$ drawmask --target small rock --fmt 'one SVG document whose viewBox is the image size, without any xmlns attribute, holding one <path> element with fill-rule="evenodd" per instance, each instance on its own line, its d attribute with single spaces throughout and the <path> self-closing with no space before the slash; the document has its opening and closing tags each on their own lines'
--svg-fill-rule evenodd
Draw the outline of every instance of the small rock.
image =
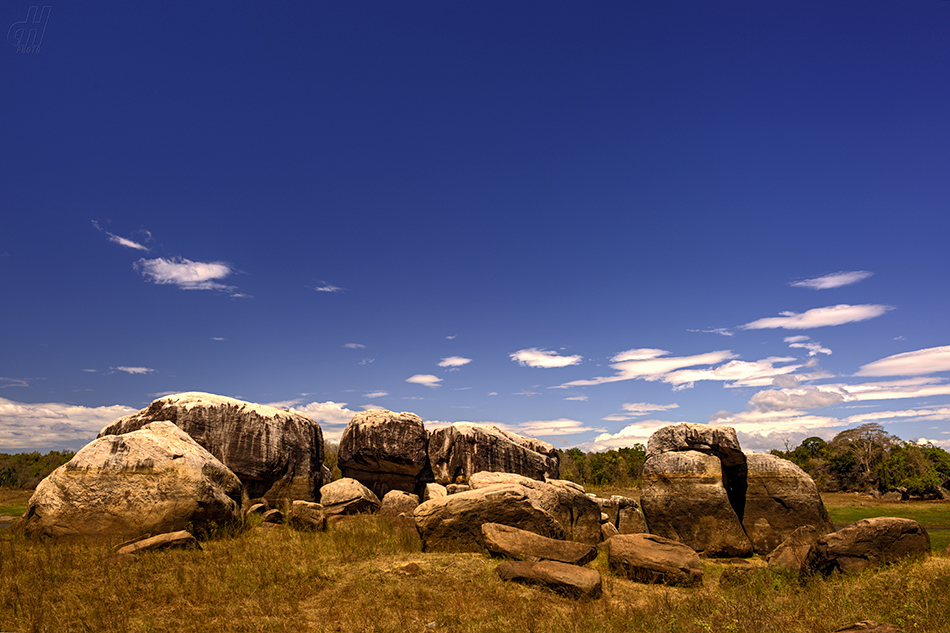
<svg viewBox="0 0 950 633">
<path fill-rule="evenodd" d="M 191 533 L 183 530 L 169 533 L 161 534 L 151 537 L 137 540 L 127 545 L 122 546 L 117 552 L 117 556 L 132 555 L 138 552 L 171 549 L 202 549 L 199 543 Z"/>
<path fill-rule="evenodd" d="M 835 633 L 855 633 L 859 632 L 870 633 L 902 633 L 902 631 L 893 625 L 885 623 L 879 623 L 872 621 L 860 621 L 835 630 Z"/>
<path fill-rule="evenodd" d="M 262 522 L 265 524 L 278 524 L 283 523 L 285 518 L 283 513 L 277 509 L 273 509 L 267 511 L 263 513 L 262 518 Z"/>
</svg>

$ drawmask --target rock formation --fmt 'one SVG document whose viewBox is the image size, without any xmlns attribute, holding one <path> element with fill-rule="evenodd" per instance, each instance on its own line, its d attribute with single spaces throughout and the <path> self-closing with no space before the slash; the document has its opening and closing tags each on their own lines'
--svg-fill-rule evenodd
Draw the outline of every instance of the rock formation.
<svg viewBox="0 0 950 633">
<path fill-rule="evenodd" d="M 549 560 L 576 565 L 583 565 L 595 559 L 597 555 L 597 547 L 576 542 L 549 538 L 522 529 L 494 523 L 486 523 L 481 526 L 483 541 L 488 552 L 496 556 L 502 556 L 519 560 Z"/>
<path fill-rule="evenodd" d="M 250 497 L 263 497 L 273 501 L 283 498 L 315 501 L 322 482 L 323 439 L 320 425 L 303 414 L 205 393 L 189 392 L 165 397 L 154 401 L 146 408 L 134 414 L 118 419 L 99 433 L 99 437 L 122 434 L 137 430 L 150 422 L 166 420 L 175 424 L 235 473 L 244 485 Z"/>
<path fill-rule="evenodd" d="M 428 469 L 427 432 L 420 417 L 412 413 L 397 413 L 381 410 L 368 410 L 355 415 L 344 430 L 340 442 L 338 463 L 343 476 L 355 478 L 381 498 L 391 490 L 400 490 L 412 493 L 418 491 L 420 475 Z"/>
<path fill-rule="evenodd" d="M 188 526 L 199 532 L 240 522 L 241 483 L 234 473 L 177 426 L 169 422 L 160 421 L 147 424 L 138 430 L 121 435 L 106 435 L 85 446 L 69 461 L 40 482 L 18 527 L 31 535 L 104 537 L 167 533 L 183 530 Z"/>
<path fill-rule="evenodd" d="M 748 468 L 747 489 L 743 525 L 756 553 L 764 556 L 773 550 L 801 526 L 812 525 L 821 535 L 834 532 L 834 527 L 824 506 L 813 479 L 791 461 L 769 454 L 749 454 L 747 458 Z"/>
<path fill-rule="evenodd" d="M 457 423 L 450 426 L 438 428 L 430 432 L 428 448 L 429 461 L 435 481 L 441 484 L 457 483 L 457 479 L 465 479 L 477 472 L 484 471 L 514 473 L 542 481 L 547 477 L 556 477 L 558 473 L 558 457 L 556 449 L 548 443 L 507 432 L 492 426 L 481 426 L 468 423 Z"/>
<path fill-rule="evenodd" d="M 803 574 L 827 574 L 837 571 L 849 573 L 859 572 L 871 567 L 911 557 L 922 557 L 930 553 L 930 538 L 925 528 L 916 521 L 910 519 L 887 517 L 877 517 L 858 521 L 838 531 L 822 536 L 810 549 L 802 567 Z"/>
<path fill-rule="evenodd" d="M 380 506 L 380 500 L 372 491 L 353 478 L 343 478 L 322 486 L 320 490 L 321 502 L 327 514 L 331 516 L 358 514 L 370 514 L 376 512 Z"/>
<path fill-rule="evenodd" d="M 613 536 L 606 543 L 610 568 L 617 573 L 635 581 L 645 583 L 690 586 L 702 582 L 702 569 L 699 557 L 693 549 L 682 543 L 651 534 L 630 534 Z"/>
</svg>

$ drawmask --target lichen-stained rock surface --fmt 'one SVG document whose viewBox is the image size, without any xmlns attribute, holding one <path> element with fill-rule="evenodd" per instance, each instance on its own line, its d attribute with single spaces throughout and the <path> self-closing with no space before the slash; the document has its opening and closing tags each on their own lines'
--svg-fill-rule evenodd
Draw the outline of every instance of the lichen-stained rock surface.
<svg viewBox="0 0 950 633">
<path fill-rule="evenodd" d="M 121 435 L 108 435 L 97 439 L 84 447 L 69 461 L 40 482 L 17 526 L 28 534 L 53 537 L 72 536 L 95 537 L 134 536 L 182 531 L 188 526 L 199 532 L 212 530 L 216 527 L 240 522 L 241 483 L 234 473 L 173 423 L 161 421 L 151 423 L 138 430 Z"/>
<path fill-rule="evenodd" d="M 651 533 L 683 543 L 711 557 L 728 557 L 751 556 L 752 544 L 731 504 L 724 485 L 720 460 L 715 456 L 695 451 L 656 453 L 644 463 L 641 493 L 641 506 Z"/>
<path fill-rule="evenodd" d="M 586 495 L 582 488 L 571 482 L 551 479 L 540 481 L 512 473 L 486 472 L 479 472 L 472 475 L 469 480 L 472 489 L 479 489 L 498 484 L 518 484 L 534 490 L 540 494 L 539 502 L 546 511 L 557 519 L 564 529 L 564 538 L 594 546 L 602 540 L 601 519 L 601 509 L 594 499 Z"/>
<path fill-rule="evenodd" d="M 484 471 L 514 473 L 542 481 L 547 477 L 556 477 L 558 473 L 558 455 L 554 446 L 545 442 L 504 431 L 492 426 L 483 426 L 462 422 L 434 429 L 429 433 L 428 454 L 434 480 L 443 485 L 456 482 L 459 478 L 465 479 L 477 472 Z"/>
<path fill-rule="evenodd" d="M 652 584 L 680 585 L 687 586 L 698 584 L 702 581 L 702 568 L 699 557 L 693 549 L 682 543 L 651 534 L 627 534 L 613 536 L 605 542 L 608 552 L 608 564 L 615 572 L 637 582 Z"/>
<path fill-rule="evenodd" d="M 788 460 L 769 454 L 749 454 L 747 458 L 748 470 L 746 500 L 743 519 L 743 525 L 756 553 L 762 555 L 768 554 L 800 527 L 811 524 L 821 535 L 834 532 L 834 527 L 824 506 L 813 480 L 800 468 Z"/>
<path fill-rule="evenodd" d="M 925 528 L 916 521 L 909 519 L 889 517 L 876 517 L 858 521 L 838 531 L 822 536 L 810 549 L 802 566 L 803 574 L 829 574 L 835 571 L 854 573 L 883 564 L 894 562 L 907 558 L 923 557 L 930 552 L 930 538 Z"/>
<path fill-rule="evenodd" d="M 564 539 L 564 528 L 542 505 L 539 492 L 518 484 L 501 484 L 432 499 L 421 504 L 412 512 L 425 551 L 485 552 L 481 526 L 486 523 L 497 523 L 518 528 L 556 539 Z"/>
<path fill-rule="evenodd" d="M 153 421 L 166 420 L 177 425 L 237 475 L 252 498 L 262 497 L 274 502 L 283 498 L 315 501 L 323 480 L 323 436 L 319 424 L 305 415 L 295 412 L 200 392 L 189 392 L 159 398 L 137 413 L 118 419 L 99 433 L 99 437 L 129 433 Z"/>
<path fill-rule="evenodd" d="M 819 532 L 814 526 L 804 525 L 794 531 L 778 546 L 771 551 L 767 558 L 769 567 L 784 567 L 797 573 L 801 573 L 803 564 L 811 548 L 824 534 Z"/>
<path fill-rule="evenodd" d="M 428 463 L 427 446 L 427 432 L 420 417 L 412 413 L 396 413 L 385 410 L 368 410 L 356 414 L 344 430 L 340 442 L 338 463 L 343 476 L 356 479 L 371 489 L 380 498 L 391 490 L 417 492 L 419 475 L 426 469 Z"/>
<path fill-rule="evenodd" d="M 325 485 L 320 489 L 321 501 L 327 515 L 373 514 L 379 509 L 381 503 L 378 497 L 369 489 L 353 478 L 343 478 Z"/>
</svg>

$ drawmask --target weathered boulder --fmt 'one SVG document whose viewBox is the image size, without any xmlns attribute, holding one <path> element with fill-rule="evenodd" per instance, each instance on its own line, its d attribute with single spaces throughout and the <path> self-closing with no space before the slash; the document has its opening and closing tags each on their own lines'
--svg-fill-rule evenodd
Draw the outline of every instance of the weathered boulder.
<svg viewBox="0 0 950 633">
<path fill-rule="evenodd" d="M 769 454 L 749 454 L 747 458 L 748 468 L 747 489 L 743 525 L 756 553 L 762 555 L 768 554 L 801 526 L 810 525 L 822 534 L 833 532 L 834 528 L 812 478 L 791 461 Z"/>
<path fill-rule="evenodd" d="M 382 499 L 379 511 L 379 516 L 386 516 L 395 517 L 403 513 L 411 513 L 420 503 L 418 496 L 414 494 L 398 490 L 393 490 L 385 494 Z"/>
<path fill-rule="evenodd" d="M 545 477 L 556 476 L 558 472 L 558 453 L 551 444 L 498 429 L 493 426 L 482 426 L 469 423 L 457 423 L 452 425 L 435 429 L 429 433 L 428 454 L 434 480 L 441 484 L 458 483 L 458 479 L 466 479 L 476 472 L 485 471 L 514 473 L 542 481 Z"/>
<path fill-rule="evenodd" d="M 496 566 L 496 572 L 502 580 L 543 586 L 563 595 L 571 597 L 597 598 L 602 595 L 602 579 L 600 573 L 593 569 L 552 561 L 531 562 L 527 561 L 505 561 Z"/>
<path fill-rule="evenodd" d="M 650 531 L 654 534 L 678 541 L 712 557 L 739 557 L 752 555 L 752 544 L 731 504 L 725 487 L 719 458 L 695 451 L 655 453 L 644 464 L 642 477 L 641 504 Z"/>
<path fill-rule="evenodd" d="M 423 488 L 423 501 L 428 501 L 432 499 L 444 497 L 448 495 L 447 487 L 436 483 L 426 483 Z"/>
<path fill-rule="evenodd" d="M 118 548 L 116 553 L 121 556 L 139 553 L 145 551 L 155 551 L 171 549 L 202 549 L 196 538 L 188 531 L 183 530 L 174 532 L 161 534 L 154 536 L 137 540 Z"/>
<path fill-rule="evenodd" d="M 428 467 L 427 432 L 420 417 L 412 413 L 396 413 L 386 410 L 368 410 L 355 414 L 345 429 L 340 440 L 338 464 L 344 477 L 355 478 L 381 498 L 392 489 L 416 493 L 419 475 Z"/>
<path fill-rule="evenodd" d="M 602 540 L 606 541 L 613 536 L 617 535 L 620 533 L 617 527 L 611 523 L 606 522 L 601 525 Z"/>
<path fill-rule="evenodd" d="M 323 481 L 323 443 L 322 430 L 317 422 L 300 413 L 241 401 L 208 393 L 191 392 L 163 397 L 137 413 L 118 419 L 100 432 L 99 437 L 122 434 L 137 430 L 150 422 L 166 420 L 175 424 L 235 473 L 244 485 L 250 497 L 263 497 L 273 502 L 281 498 L 314 500 Z"/>
<path fill-rule="evenodd" d="M 859 572 L 871 567 L 911 557 L 922 557 L 930 553 L 930 538 L 925 528 L 916 521 L 909 519 L 889 517 L 877 517 L 858 521 L 836 532 L 824 535 L 811 547 L 802 567 L 804 574 L 827 574 L 837 571 L 848 573 Z"/>
<path fill-rule="evenodd" d="M 721 462 L 722 485 L 736 514 L 741 522 L 743 517 L 746 492 L 747 460 L 739 444 L 735 429 L 731 427 L 705 424 L 682 423 L 661 428 L 648 438 L 647 453 L 648 460 L 653 455 L 671 452 L 696 451 L 719 458 Z"/>
<path fill-rule="evenodd" d="M 572 541 L 553 539 L 514 527 L 493 523 L 484 523 L 481 528 L 485 548 L 493 555 L 526 560 L 551 560 L 576 565 L 583 565 L 595 559 L 597 555 L 596 547 Z"/>
<path fill-rule="evenodd" d="M 320 490 L 321 503 L 328 515 L 370 514 L 376 512 L 380 505 L 380 500 L 372 491 L 358 481 L 352 478 L 343 478 L 322 486 Z"/>
<path fill-rule="evenodd" d="M 636 505 L 631 506 L 621 507 L 618 511 L 618 518 L 617 529 L 620 534 L 634 534 L 647 532 L 648 530 L 644 515 Z"/>
<path fill-rule="evenodd" d="M 178 427 L 169 422 L 154 422 L 137 431 L 122 435 L 109 435 L 95 440 L 81 449 L 73 458 L 40 482 L 30 500 L 28 509 L 16 526 L 28 534 L 57 537 L 64 536 L 133 536 L 180 531 L 190 524 L 197 532 L 240 522 L 241 483 L 231 471 Z"/>
<path fill-rule="evenodd" d="M 609 567 L 617 573 L 635 581 L 644 583 L 691 586 L 702 582 L 702 569 L 699 557 L 693 549 L 682 543 L 651 534 L 627 534 L 612 537 L 606 541 Z"/>
<path fill-rule="evenodd" d="M 262 524 L 283 524 L 285 521 L 285 515 L 281 510 L 274 508 L 266 511 L 262 513 Z"/>
<path fill-rule="evenodd" d="M 488 472 L 478 472 L 469 477 L 469 485 L 475 490 L 498 484 L 518 484 L 539 492 L 541 506 L 559 522 L 564 530 L 564 538 L 575 541 L 595 545 L 601 541 L 602 536 L 600 516 L 601 510 L 595 500 L 587 496 L 580 487 L 558 480 L 540 481 L 512 473 Z"/>
<path fill-rule="evenodd" d="M 561 524 L 542 506 L 540 492 L 517 484 L 496 485 L 429 500 L 418 506 L 413 513 L 417 529 L 422 540 L 424 550 L 474 552 L 485 551 L 481 528 L 484 523 L 498 523 L 519 528 L 552 538 L 561 539 L 565 536 Z"/>
<path fill-rule="evenodd" d="M 804 525 L 794 531 L 778 546 L 772 550 L 767 559 L 769 567 L 784 567 L 801 574 L 803 564 L 812 546 L 823 536 L 824 532 L 819 532 L 813 525 Z"/>
<path fill-rule="evenodd" d="M 327 514 L 325 509 L 322 504 L 300 500 L 294 500 L 291 506 L 290 518 L 288 522 L 291 527 L 297 530 L 304 531 L 325 531 L 327 528 Z"/>
</svg>

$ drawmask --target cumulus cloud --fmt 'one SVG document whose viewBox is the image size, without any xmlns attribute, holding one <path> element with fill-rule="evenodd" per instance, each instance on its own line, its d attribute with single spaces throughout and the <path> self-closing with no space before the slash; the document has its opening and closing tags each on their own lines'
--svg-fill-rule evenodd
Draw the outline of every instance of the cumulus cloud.
<svg viewBox="0 0 950 633">
<path fill-rule="evenodd" d="M 913 351 L 890 356 L 862 366 L 856 375 L 861 376 L 885 376 L 902 375 L 906 376 L 927 374 L 945 371 L 950 371 L 950 346 L 942 346 Z"/>
<path fill-rule="evenodd" d="M 0 451 L 9 452 L 40 450 L 44 451 L 67 448 L 75 450 L 93 440 L 100 430 L 120 417 L 134 413 L 136 409 L 120 405 L 96 407 L 87 407 L 63 403 L 28 404 L 0 398 Z"/>
<path fill-rule="evenodd" d="M 833 326 L 863 321 L 880 316 L 894 308 L 890 306 L 873 304 L 859 305 L 840 304 L 840 305 L 812 309 L 803 313 L 783 312 L 777 317 L 767 317 L 739 326 L 742 329 L 807 329 L 819 327 Z"/>
<path fill-rule="evenodd" d="M 531 437 L 559 435 L 571 435 L 593 431 L 602 431 L 606 430 L 585 426 L 583 422 L 565 418 L 562 418 L 553 420 L 531 421 L 517 425 L 516 432 Z"/>
<path fill-rule="evenodd" d="M 854 384 L 834 384 L 804 387 L 793 386 L 788 388 L 764 390 L 753 395 L 747 405 L 751 411 L 767 412 L 786 411 L 817 408 L 844 403 L 928 397 L 942 395 L 950 395 L 950 385 L 943 380 L 924 378 Z"/>
<path fill-rule="evenodd" d="M 340 403 L 332 401 L 313 402 L 306 405 L 293 407 L 293 410 L 309 416 L 320 424 L 325 440 L 338 442 L 347 424 L 357 412 L 346 407 L 347 403 Z"/>
<path fill-rule="evenodd" d="M 806 387 L 798 389 L 764 390 L 753 395 L 749 402 L 750 407 L 759 411 L 774 411 L 808 409 L 823 407 L 841 403 L 845 401 L 848 393 L 832 388 Z"/>
<path fill-rule="evenodd" d="M 406 382 L 423 385 L 429 387 L 437 387 L 442 380 L 441 378 L 430 374 L 417 374 L 406 379 Z"/>
<path fill-rule="evenodd" d="M 606 432 L 597 435 L 593 441 L 578 445 L 582 450 L 592 452 L 599 452 L 626 447 L 631 447 L 635 444 L 646 446 L 649 437 L 660 428 L 679 423 L 670 421 L 650 420 L 634 422 L 615 433 Z"/>
<path fill-rule="evenodd" d="M 564 367 L 578 364 L 582 361 L 582 357 L 577 355 L 567 356 L 563 356 L 559 355 L 555 352 L 536 348 L 525 348 L 509 355 L 511 358 L 523 366 L 542 368 L 553 368 Z"/>
<path fill-rule="evenodd" d="M 153 259 L 140 259 L 133 266 L 147 279 L 154 283 L 163 285 L 168 284 L 175 285 L 182 289 L 191 290 L 211 290 L 232 291 L 234 287 L 221 284 L 218 280 L 223 279 L 231 274 L 233 270 L 230 265 L 222 262 L 197 262 L 180 257 L 167 259 L 161 257 Z"/>
<path fill-rule="evenodd" d="M 852 271 L 848 272 L 839 272 L 830 274 L 815 278 L 791 282 L 791 286 L 818 290 L 835 288 L 856 283 L 870 277 L 873 273 L 869 271 Z"/>
<path fill-rule="evenodd" d="M 815 356 L 820 353 L 828 355 L 832 354 L 831 350 L 822 346 L 817 342 L 810 339 L 810 337 L 803 335 L 798 335 L 784 338 L 784 342 L 789 343 L 789 348 L 798 348 L 808 350 L 810 356 Z"/>
<path fill-rule="evenodd" d="M 144 367 L 140 367 L 118 366 L 118 367 L 109 368 L 114 371 L 119 371 L 130 374 L 137 375 L 142 375 L 152 373 L 156 371 L 151 368 Z"/>
<path fill-rule="evenodd" d="M 471 362 L 473 359 L 457 356 L 452 356 L 441 359 L 441 360 L 438 364 L 439 367 L 455 368 L 463 366 Z"/>
</svg>

